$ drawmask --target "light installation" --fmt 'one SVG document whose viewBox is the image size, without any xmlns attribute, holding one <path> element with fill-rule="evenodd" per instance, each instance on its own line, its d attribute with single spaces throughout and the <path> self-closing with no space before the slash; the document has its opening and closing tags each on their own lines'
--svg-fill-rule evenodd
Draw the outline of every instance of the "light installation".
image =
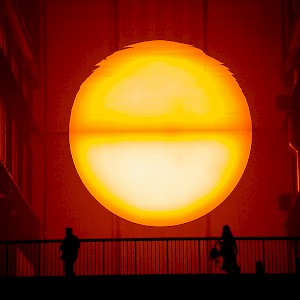
<svg viewBox="0 0 300 300">
<path fill-rule="evenodd" d="M 234 189 L 242 177 L 249 158 L 252 140 L 252 127 L 250 111 L 245 97 L 239 85 L 228 68 L 218 61 L 193 46 L 165 40 L 155 40 L 134 44 L 112 54 L 98 64 L 92 74 L 82 83 L 73 103 L 69 126 L 69 139 L 72 158 L 77 171 L 83 183 L 94 198 L 107 209 L 118 216 L 129 221 L 148 226 L 172 226 L 186 223 L 206 215 L 222 203 Z"/>
</svg>

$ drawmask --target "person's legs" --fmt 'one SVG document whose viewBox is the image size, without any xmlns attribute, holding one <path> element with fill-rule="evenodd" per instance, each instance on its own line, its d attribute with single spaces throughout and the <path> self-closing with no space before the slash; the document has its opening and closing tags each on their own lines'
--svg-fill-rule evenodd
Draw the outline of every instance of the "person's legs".
<svg viewBox="0 0 300 300">
<path fill-rule="evenodd" d="M 71 276 L 75 276 L 74 267 L 75 261 L 71 261 L 73 262 L 70 262 L 70 270 Z"/>
<path fill-rule="evenodd" d="M 69 260 L 66 260 L 65 263 L 65 275 L 68 277 L 73 277 L 75 275 L 74 272 L 73 268 L 74 266 L 74 262 Z"/>
<path fill-rule="evenodd" d="M 235 253 L 232 258 L 232 272 L 235 273 L 239 274 L 240 272 L 240 268 L 237 262 L 237 259 Z"/>
</svg>

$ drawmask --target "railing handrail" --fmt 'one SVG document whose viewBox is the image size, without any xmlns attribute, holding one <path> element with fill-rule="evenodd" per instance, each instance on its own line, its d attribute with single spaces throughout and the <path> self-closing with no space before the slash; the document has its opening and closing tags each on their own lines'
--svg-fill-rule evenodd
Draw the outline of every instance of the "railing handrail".
<svg viewBox="0 0 300 300">
<path fill-rule="evenodd" d="M 213 241 L 222 239 L 218 236 L 212 237 L 203 237 L 192 236 L 188 237 L 147 237 L 141 238 L 137 237 L 109 238 L 79 238 L 81 242 L 102 242 L 102 241 L 106 242 L 127 241 L 171 241 L 180 240 L 184 241 L 191 240 L 198 240 Z M 289 237 L 281 236 L 258 236 L 260 237 L 254 236 L 237 236 L 234 238 L 238 241 L 239 240 L 286 240 L 292 241 L 290 240 L 296 240 L 300 239 L 300 236 L 287 236 Z M 59 239 L 45 239 L 23 240 L 9 240 L 1 241 L 0 239 L 0 244 L 4 244 L 11 243 L 9 244 L 32 243 L 53 243 L 62 242 L 63 238 Z"/>
</svg>

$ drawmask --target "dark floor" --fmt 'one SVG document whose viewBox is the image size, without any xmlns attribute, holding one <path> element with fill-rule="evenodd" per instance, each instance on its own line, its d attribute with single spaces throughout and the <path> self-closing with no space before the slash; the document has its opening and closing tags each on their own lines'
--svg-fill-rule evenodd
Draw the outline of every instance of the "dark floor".
<svg viewBox="0 0 300 300">
<path fill-rule="evenodd" d="M 51 291 L 55 290 L 64 291 L 62 290 L 74 291 L 85 290 L 107 292 L 111 295 L 123 292 L 124 297 L 137 291 L 144 291 L 145 295 L 158 292 L 165 291 L 175 293 L 184 291 L 193 293 L 206 290 L 213 293 L 227 289 L 233 290 L 242 289 L 252 291 L 260 291 L 267 290 L 272 291 L 277 290 L 288 291 L 300 289 L 300 276 L 295 274 L 265 274 L 260 276 L 255 274 L 241 274 L 232 276 L 225 274 L 212 274 L 208 275 L 198 274 L 193 274 L 189 275 L 134 275 L 124 276 L 126 275 L 115 276 L 111 275 L 107 276 L 78 276 L 71 280 L 61 276 L 55 277 L 38 277 L 16 278 L 0 278 L 0 289 L 24 291 L 43 290 L 47 290 Z"/>
</svg>

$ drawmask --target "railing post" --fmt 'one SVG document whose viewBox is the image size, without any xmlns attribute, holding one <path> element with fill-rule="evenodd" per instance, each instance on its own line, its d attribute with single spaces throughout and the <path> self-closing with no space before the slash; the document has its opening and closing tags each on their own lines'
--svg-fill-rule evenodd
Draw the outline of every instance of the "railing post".
<svg viewBox="0 0 300 300">
<path fill-rule="evenodd" d="M 200 251 L 200 241 L 198 238 L 198 272 L 201 273 L 201 265 L 200 260 L 201 262 Z"/>
<path fill-rule="evenodd" d="M 38 271 L 38 276 L 41 276 L 41 269 L 40 271 L 41 267 L 41 243 L 38 243 L 38 269 L 37 267 Z"/>
<path fill-rule="evenodd" d="M 6 272 L 6 276 L 8 276 L 8 267 L 9 263 L 8 254 L 9 252 L 8 247 L 8 243 L 6 243 L 6 264 L 5 268 Z"/>
<path fill-rule="evenodd" d="M 295 242 L 295 273 L 299 274 L 300 272 L 300 257 L 298 255 L 298 244 L 296 239 L 294 240 Z"/>
<path fill-rule="evenodd" d="M 105 245 L 103 240 L 102 243 L 102 275 L 105 275 Z"/>
<path fill-rule="evenodd" d="M 262 252 L 263 262 L 263 266 L 266 266 L 265 253 L 265 240 L 262 240 Z"/>
<path fill-rule="evenodd" d="M 136 247 L 136 241 L 134 241 L 134 261 L 135 275 L 137 275 L 137 257 L 136 250 L 137 252 Z"/>
<path fill-rule="evenodd" d="M 169 273 L 169 266 L 168 251 L 168 239 L 166 242 L 166 271 L 168 275 Z"/>
</svg>

